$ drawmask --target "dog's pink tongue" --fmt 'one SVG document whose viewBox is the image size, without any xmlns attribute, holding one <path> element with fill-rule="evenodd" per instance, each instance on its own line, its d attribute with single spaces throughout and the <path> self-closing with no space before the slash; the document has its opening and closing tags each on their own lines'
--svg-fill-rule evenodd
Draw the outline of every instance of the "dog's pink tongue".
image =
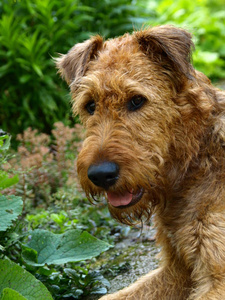
<svg viewBox="0 0 225 300">
<path fill-rule="evenodd" d="M 115 206 L 115 207 L 128 205 L 132 200 L 132 193 L 128 192 L 126 192 L 126 193 L 122 195 L 111 192 L 107 192 L 107 194 L 108 200 L 111 205 Z"/>
</svg>

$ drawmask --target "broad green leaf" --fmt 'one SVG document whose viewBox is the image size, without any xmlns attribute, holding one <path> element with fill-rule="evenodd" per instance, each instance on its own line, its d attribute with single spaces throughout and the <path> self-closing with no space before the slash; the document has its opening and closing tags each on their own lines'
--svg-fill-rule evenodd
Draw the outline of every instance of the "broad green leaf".
<svg viewBox="0 0 225 300">
<path fill-rule="evenodd" d="M 22 253 L 23 259 L 25 260 L 27 264 L 32 265 L 35 263 L 36 265 L 38 262 L 38 255 L 37 251 L 24 245 L 22 245 L 22 250 L 23 248 Z"/>
<path fill-rule="evenodd" d="M 21 294 L 14 290 L 10 288 L 5 288 L 4 290 L 3 288 L 2 297 L 1 295 L 0 300 L 25 300 L 28 298 L 23 297 Z"/>
<path fill-rule="evenodd" d="M 12 297 L 10 298 L 1 298 L 0 299 L 20 300 L 24 299 L 31 300 L 38 300 L 42 299 L 47 300 L 52 300 L 51 295 L 45 286 L 38 280 L 32 275 L 21 267 L 13 262 L 9 260 L 0 260 L 0 293 L 3 293 L 2 297 L 4 297 L 4 293 L 10 292 L 4 289 L 10 288 L 18 293 L 11 293 Z M 23 298 L 19 297 L 23 295 Z"/>
<path fill-rule="evenodd" d="M 2 195 L 0 195 L 0 221 L 1 219 L 0 226 L 0 232 L 3 231 L 4 231 L 11 226 L 13 221 L 17 219 L 17 217 L 21 214 L 23 206 L 23 202 L 21 198 L 13 195 L 6 197 Z"/>
<path fill-rule="evenodd" d="M 31 251 L 29 252 L 25 247 L 22 254 L 25 261 L 29 264 L 35 266 L 42 266 L 45 264 L 63 264 L 69 262 L 75 262 L 93 258 L 111 247 L 109 244 L 94 237 L 87 232 L 73 229 L 66 232 L 62 234 L 55 234 L 51 232 L 44 230 L 37 230 L 39 229 L 33 231 L 30 242 L 25 246 L 33 249 L 37 252 L 37 259 L 36 257 L 36 253 Z"/>
<path fill-rule="evenodd" d="M 0 191 L 4 189 L 8 188 L 13 185 L 17 183 L 18 183 L 19 179 L 19 178 L 18 174 L 12 177 L 8 177 L 10 176 L 5 172 L 0 170 Z"/>
</svg>

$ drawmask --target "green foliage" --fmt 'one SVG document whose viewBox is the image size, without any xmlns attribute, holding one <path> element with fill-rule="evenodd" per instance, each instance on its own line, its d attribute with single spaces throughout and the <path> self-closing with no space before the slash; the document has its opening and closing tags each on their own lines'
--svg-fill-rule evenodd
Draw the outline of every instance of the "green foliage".
<svg viewBox="0 0 225 300">
<path fill-rule="evenodd" d="M 7 288 L 3 289 L 2 293 L 2 297 L 0 299 L 3 300 L 26 300 L 26 298 L 21 295 L 21 294 L 14 290 L 10 288 Z"/>
<path fill-rule="evenodd" d="M 0 174 L 0 191 L 4 189 L 8 188 L 17 183 L 18 183 L 19 179 L 19 177 L 20 176 L 16 175 L 13 177 L 8 177 L 10 176 L 6 173 L 8 172 L 1 171 Z"/>
<path fill-rule="evenodd" d="M 5 133 L 1 130 L 0 141 L 0 153 L 1 153 L 8 150 L 9 149 L 11 137 Z M 2 160 L 1 163 L 3 162 Z"/>
<path fill-rule="evenodd" d="M 44 202 L 48 207 L 52 192 L 56 192 L 58 188 L 62 187 L 70 178 L 75 177 L 75 161 L 77 153 L 77 149 L 82 145 L 80 141 L 83 135 L 83 128 L 78 124 L 72 129 L 60 122 L 54 123 L 54 128 L 52 131 L 52 137 L 46 134 L 40 133 L 36 130 L 29 128 L 22 133 L 24 134 L 18 134 L 17 139 L 19 142 L 17 152 L 9 162 L 20 174 L 20 180 L 16 187 L 16 194 L 22 196 L 24 203 L 29 203 L 34 207 Z"/>
<path fill-rule="evenodd" d="M 1 221 L 0 226 L 0 231 L 4 231 L 12 225 L 12 221 L 15 221 L 21 213 L 22 212 L 23 204 L 23 203 L 20 197 L 17 197 L 13 195 L 6 197 L 2 195 L 0 195 L 0 217 Z"/>
<path fill-rule="evenodd" d="M 82 297 L 91 293 L 98 294 L 106 293 L 107 280 L 98 272 L 90 270 L 85 266 L 84 261 L 92 259 L 111 247 L 107 242 L 102 241 L 83 230 L 74 227 L 78 221 L 73 215 L 61 209 L 59 211 L 55 208 L 57 203 L 47 211 L 33 215 L 28 215 L 26 220 L 30 221 L 30 226 L 25 222 L 22 217 L 18 220 L 19 215 L 27 209 L 26 201 L 27 193 L 26 188 L 27 182 L 31 184 L 36 176 L 43 176 L 42 172 L 56 173 L 61 179 L 63 186 L 68 178 L 65 170 L 74 158 L 74 149 L 80 145 L 79 138 L 74 138 L 75 131 L 58 122 L 53 133 L 55 139 L 52 148 L 56 152 L 53 158 L 48 152 L 45 143 L 49 143 L 50 139 L 46 134 L 40 134 L 30 129 L 18 137 L 21 143 L 20 155 L 12 157 L 7 154 L 10 137 L 4 134 L 0 139 L 0 157 L 1 165 L 5 168 L 0 170 L 0 186 L 3 193 L 11 193 L 21 194 L 24 201 L 20 197 L 12 195 L 0 195 L 0 216 L 1 220 L 0 231 L 0 300 L 35 299 L 52 299 L 51 295 L 46 288 L 47 287 L 55 299 L 82 299 Z M 28 172 L 32 173 L 31 180 L 24 182 L 23 194 L 18 191 L 19 184 L 14 187 L 10 185 L 18 180 L 5 182 L 10 179 L 11 173 L 15 172 L 7 161 L 9 158 L 12 165 L 14 160 L 18 160 L 18 170 L 24 179 Z M 32 232 L 32 227 L 45 226 L 62 234 L 55 234 L 49 230 L 37 229 Z M 36 193 L 43 188 L 41 180 L 36 187 Z M 28 169 L 19 169 L 26 160 Z M 52 183 L 49 179 L 44 187 L 47 190 Z M 59 193 L 61 200 L 65 200 L 66 196 Z M 12 262 L 22 264 L 24 268 Z M 63 207 L 67 210 L 67 202 Z"/>
<path fill-rule="evenodd" d="M 34 230 L 31 235 L 31 239 L 26 246 L 22 254 L 25 260 L 29 265 L 36 266 L 43 266 L 46 264 L 50 265 L 53 264 L 64 264 L 70 262 L 75 262 L 90 259 L 96 256 L 110 248 L 109 244 L 99 240 L 92 236 L 87 232 L 79 230 L 73 229 L 69 230 L 62 234 L 55 234 L 51 232 L 44 230 L 40 230 Z"/>
<path fill-rule="evenodd" d="M 193 55 L 193 60 L 195 68 L 203 72 L 212 79 L 225 78 L 225 42 L 224 44 L 225 36 L 225 11 L 224 0 L 213 1 L 209 0 L 199 0 L 195 1 L 183 0 L 162 0 L 155 3 L 156 18 L 154 24 L 171 24 L 182 27 L 193 33 L 196 49 Z"/>
<path fill-rule="evenodd" d="M 5 171 L 1 168 L 0 171 L 0 191 L 9 187 L 15 184 L 19 181 L 19 179 L 18 175 L 16 175 L 12 177 Z M 4 134 L 0 136 L 0 166 L 3 167 L 3 166 L 6 162 L 6 155 L 3 154 L 9 149 L 11 137 L 8 135 Z"/>
<path fill-rule="evenodd" d="M 88 266 L 87 262 L 85 267 L 76 266 L 72 265 L 69 267 L 56 266 L 55 269 L 50 269 L 46 267 L 40 268 L 36 271 L 36 277 L 44 283 L 52 294 L 56 300 L 67 299 L 84 299 L 84 297 L 93 294 L 105 294 L 107 291 L 106 287 L 109 287 L 109 282 L 103 277 L 99 271 L 90 271 L 87 266 Z"/>
<path fill-rule="evenodd" d="M 128 30 L 132 30 L 134 24 L 139 24 L 144 20 L 137 18 L 142 9 L 131 5 L 131 0 L 96 1 L 84 0 L 67 0 L 63 1 L 57 0 L 14 1 L 5 0 L 0 3 L 0 75 L 1 82 L 0 93 L 0 115 L 1 125 L 4 129 L 13 133 L 21 132 L 29 126 L 47 132 L 52 128 L 52 124 L 58 120 L 68 121 L 70 113 L 68 91 L 57 74 L 52 58 L 59 53 L 65 53 L 76 43 L 88 38 L 94 34 L 99 33 L 107 37 L 118 35 Z"/>
<path fill-rule="evenodd" d="M 19 215 L 20 215 L 22 211 L 23 203 L 20 197 L 11 195 L 12 196 L 7 197 L 0 194 L 0 217 L 1 221 L 0 226 L 0 232 L 6 230 L 12 225 L 12 221 L 16 220 Z M 9 173 L 2 169 L 2 168 L 6 162 L 7 159 L 6 152 L 9 148 L 10 144 L 10 136 L 5 134 L 3 134 L 0 138 L 0 167 L 1 165 L 0 174 L 0 191 L 10 187 L 18 182 L 19 180 L 18 174 L 12 177 L 11 178 Z"/>
<path fill-rule="evenodd" d="M 138 1 L 120 0 L 105 0 L 101 1 L 83 0 L 82 4 L 92 9 L 91 14 L 92 18 L 89 22 L 85 22 L 85 24 L 82 28 L 84 32 L 95 34 L 100 34 L 107 38 L 122 35 L 126 32 L 130 32 L 134 30 L 142 27 L 143 23 L 150 19 L 154 13 L 151 9 L 146 9 L 146 7 L 138 5 Z M 82 38 L 83 41 L 83 35 Z"/>
<path fill-rule="evenodd" d="M 0 261 L 0 299 L 3 300 L 9 299 L 12 300 L 22 299 L 33 300 L 39 300 L 41 299 L 52 300 L 51 295 L 45 286 L 31 274 L 18 265 L 6 259 Z"/>
</svg>

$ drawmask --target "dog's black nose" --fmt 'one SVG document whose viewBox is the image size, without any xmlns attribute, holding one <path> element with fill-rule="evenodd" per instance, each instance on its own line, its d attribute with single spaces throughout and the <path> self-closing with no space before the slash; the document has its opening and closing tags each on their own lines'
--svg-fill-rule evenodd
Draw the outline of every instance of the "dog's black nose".
<svg viewBox="0 0 225 300">
<path fill-rule="evenodd" d="M 118 178 L 119 174 L 119 167 L 116 163 L 112 162 L 103 162 L 97 165 L 91 165 L 88 170 L 88 177 L 95 185 L 103 188 L 106 189 L 113 185 L 114 185 Z"/>
</svg>

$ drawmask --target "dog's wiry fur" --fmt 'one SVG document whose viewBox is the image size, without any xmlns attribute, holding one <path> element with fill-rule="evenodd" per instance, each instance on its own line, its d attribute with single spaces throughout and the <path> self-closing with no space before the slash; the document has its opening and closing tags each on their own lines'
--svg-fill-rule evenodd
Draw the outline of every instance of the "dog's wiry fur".
<svg viewBox="0 0 225 300">
<path fill-rule="evenodd" d="M 159 26 L 125 35 L 105 42 L 100 36 L 93 37 L 86 42 L 76 45 L 66 54 L 57 59 L 57 67 L 70 86 L 74 112 L 79 115 L 87 131 L 85 141 L 77 163 L 79 179 L 84 190 L 89 198 L 94 198 L 106 192 L 118 195 L 123 195 L 130 191 L 135 194 L 139 191 L 144 191 L 142 198 L 136 203 L 119 207 L 108 204 L 112 216 L 122 222 L 129 224 L 147 220 L 154 213 L 157 232 L 157 243 L 162 246 L 161 257 L 161 267 L 145 276 L 132 285 L 114 294 L 105 296 L 101 299 L 108 300 L 143 299 L 180 300 L 187 299 L 218 300 L 225 299 L 225 94 L 211 85 L 210 81 L 201 73 L 193 69 L 190 59 L 193 46 L 190 34 L 183 30 L 169 26 Z M 103 162 L 115 162 L 119 167 L 119 176 L 115 183 L 104 189 L 94 184 L 88 177 L 89 166 L 101 164 Z M 130 101 L 137 95 L 141 96 L 146 100 L 142 107 L 133 111 L 128 109 Z M 93 114 L 88 113 L 86 104 L 91 102 L 96 104 Z"/>
</svg>

